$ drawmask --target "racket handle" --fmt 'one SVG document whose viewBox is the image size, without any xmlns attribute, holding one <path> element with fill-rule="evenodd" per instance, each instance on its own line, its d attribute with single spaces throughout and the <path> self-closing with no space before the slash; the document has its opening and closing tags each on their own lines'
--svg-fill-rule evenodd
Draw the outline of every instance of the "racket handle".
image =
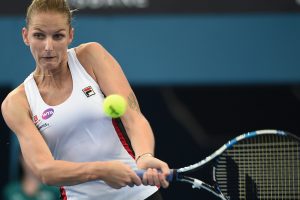
<svg viewBox="0 0 300 200">
<path fill-rule="evenodd" d="M 166 180 L 170 182 L 174 180 L 174 174 L 176 170 L 171 169 L 170 172 L 170 173 L 166 178 Z M 146 171 L 147 170 L 143 170 L 142 169 L 138 170 L 135 170 L 135 173 L 142 179 L 144 174 Z M 160 170 L 157 172 L 162 172 Z"/>
</svg>

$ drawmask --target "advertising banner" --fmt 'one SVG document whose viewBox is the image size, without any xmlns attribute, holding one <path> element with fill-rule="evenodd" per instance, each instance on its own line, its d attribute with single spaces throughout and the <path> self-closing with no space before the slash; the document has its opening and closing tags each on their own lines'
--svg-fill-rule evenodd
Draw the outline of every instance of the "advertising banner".
<svg viewBox="0 0 300 200">
<path fill-rule="evenodd" d="M 250 12 L 300 12 L 300 0 L 225 0 L 153 0 L 68 0 L 73 9 L 78 9 L 80 14 L 94 14 L 98 15 L 109 14 L 151 14 L 186 13 L 227 13 Z M 30 4 L 31 0 L 8 0 L 1 2 L 0 15 L 13 15 L 26 13 L 26 7 Z"/>
</svg>

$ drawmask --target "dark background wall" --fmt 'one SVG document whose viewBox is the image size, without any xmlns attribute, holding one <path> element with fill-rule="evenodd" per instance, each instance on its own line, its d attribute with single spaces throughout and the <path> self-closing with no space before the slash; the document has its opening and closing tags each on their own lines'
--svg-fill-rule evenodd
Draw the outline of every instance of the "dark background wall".
<svg viewBox="0 0 300 200">
<path fill-rule="evenodd" d="M 260 5 L 255 1 L 242 3 L 235 1 L 225 6 L 216 1 L 209 6 L 199 5 L 192 7 L 179 1 L 167 2 L 158 11 L 155 6 L 141 10 L 132 7 L 128 10 L 123 7 L 96 10 L 83 8 L 77 13 L 73 23 L 77 37 L 71 46 L 75 46 L 83 42 L 94 41 L 100 42 L 115 56 L 122 66 L 137 95 L 143 112 L 151 123 L 156 139 L 156 155 L 167 162 L 174 169 L 198 161 L 211 153 L 228 140 L 241 133 L 258 129 L 280 129 L 300 135 L 299 119 L 300 105 L 300 60 L 298 55 L 300 51 L 300 18 L 298 5 L 288 1 L 290 6 L 272 4 Z M 21 29 L 24 25 L 25 4 L 8 5 L 9 9 L 1 11 L 0 21 L 2 44 L 0 52 L 0 79 L 1 101 L 10 90 L 22 82 L 27 75 L 34 69 L 34 63 L 29 50 L 22 42 Z M 12 135 L 0 117 L 0 124 L 0 172 L 0 189 L 10 180 L 15 178 L 17 158 L 15 153 L 16 147 Z M 203 191 L 192 190 L 189 185 L 174 183 L 166 190 L 162 190 L 165 199 L 200 199 L 214 199 Z M 207 168 L 201 175 L 205 178 L 211 175 Z"/>
<path fill-rule="evenodd" d="M 1 114 L 0 123 L 0 172 L 1 170 L 0 177 L 0 188 L 2 189 L 5 184 L 9 181 L 9 174 L 10 168 L 9 170 L 10 164 L 10 141 L 11 143 L 10 136 L 10 132 L 8 128 L 5 124 Z M 1 102 L 2 102 L 6 94 L 10 91 L 10 87 L 6 86 L 1 86 L 0 89 L 1 92 L 0 97 Z"/>
</svg>

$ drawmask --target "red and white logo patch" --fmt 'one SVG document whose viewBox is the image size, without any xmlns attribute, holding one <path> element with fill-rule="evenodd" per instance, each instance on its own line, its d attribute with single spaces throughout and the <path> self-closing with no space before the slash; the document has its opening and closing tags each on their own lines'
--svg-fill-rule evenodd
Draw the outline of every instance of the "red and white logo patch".
<svg viewBox="0 0 300 200">
<path fill-rule="evenodd" d="M 37 115 L 34 115 L 33 120 L 34 123 L 36 124 L 38 121 L 39 120 Z"/>
<path fill-rule="evenodd" d="M 93 95 L 95 95 L 95 93 L 92 87 L 90 86 L 87 87 L 83 89 L 82 90 L 87 97 L 89 97 Z"/>
</svg>

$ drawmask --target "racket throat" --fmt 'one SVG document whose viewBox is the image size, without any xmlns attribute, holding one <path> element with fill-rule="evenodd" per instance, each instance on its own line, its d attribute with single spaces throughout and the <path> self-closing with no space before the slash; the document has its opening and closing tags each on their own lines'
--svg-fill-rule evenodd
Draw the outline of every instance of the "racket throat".
<svg viewBox="0 0 300 200">
<path fill-rule="evenodd" d="M 192 184 L 192 188 L 195 189 L 204 189 L 209 192 L 213 194 L 223 200 L 227 200 L 230 199 L 225 197 L 217 186 L 213 187 L 202 181 L 197 179 L 186 176 L 180 176 L 182 177 L 178 179 L 179 181 L 186 182 Z"/>
</svg>

